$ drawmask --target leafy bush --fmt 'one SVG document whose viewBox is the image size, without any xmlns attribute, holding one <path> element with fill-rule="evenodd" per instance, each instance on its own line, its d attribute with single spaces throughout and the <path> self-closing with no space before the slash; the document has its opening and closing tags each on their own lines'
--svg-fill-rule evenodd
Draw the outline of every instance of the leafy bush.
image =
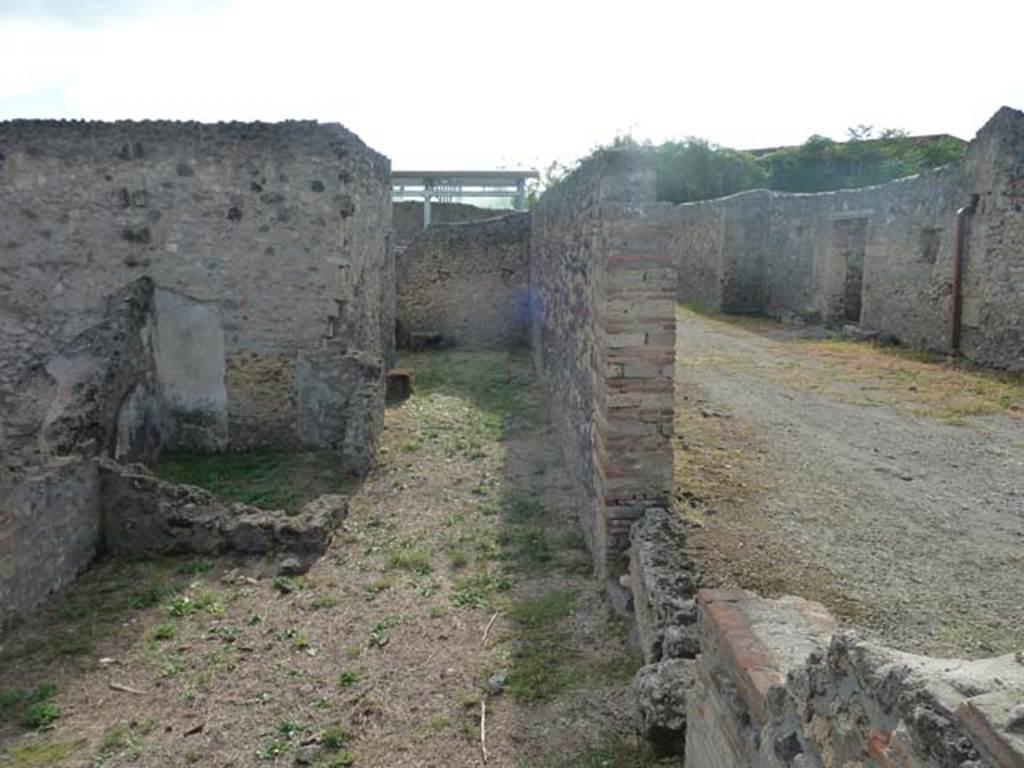
<svg viewBox="0 0 1024 768">
<path fill-rule="evenodd" d="M 702 138 L 692 137 L 660 144 L 638 143 L 630 137 L 618 137 L 608 146 L 596 150 L 640 148 L 653 153 L 657 200 L 680 203 L 718 198 L 747 190 L 761 188 L 794 192 L 813 192 L 862 187 L 908 176 L 955 161 L 965 153 L 967 143 L 951 135 L 912 137 L 901 131 L 889 129 L 876 132 L 873 127 L 862 125 L 849 129 L 849 141 L 840 142 L 815 134 L 801 145 L 767 151 L 747 152 L 719 146 Z M 550 182 L 556 182 L 566 173 L 563 168 L 560 176 L 551 175 Z"/>
</svg>

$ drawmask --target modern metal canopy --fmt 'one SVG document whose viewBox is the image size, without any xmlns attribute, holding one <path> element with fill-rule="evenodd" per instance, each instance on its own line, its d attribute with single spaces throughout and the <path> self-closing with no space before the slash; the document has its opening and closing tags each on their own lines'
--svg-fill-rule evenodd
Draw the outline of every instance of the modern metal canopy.
<svg viewBox="0 0 1024 768">
<path fill-rule="evenodd" d="M 534 170 L 461 170 L 415 171 L 392 171 L 393 199 L 423 199 L 424 228 L 429 226 L 431 219 L 431 201 L 447 202 L 457 198 L 482 197 L 508 197 L 513 199 L 515 210 L 525 210 L 525 185 L 527 179 L 539 179 L 539 173 Z"/>
</svg>

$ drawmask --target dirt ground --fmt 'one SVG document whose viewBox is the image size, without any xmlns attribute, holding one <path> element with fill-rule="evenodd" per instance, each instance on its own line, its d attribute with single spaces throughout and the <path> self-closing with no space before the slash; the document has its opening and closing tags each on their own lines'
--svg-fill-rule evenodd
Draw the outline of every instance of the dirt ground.
<svg viewBox="0 0 1024 768">
<path fill-rule="evenodd" d="M 1024 648 L 1024 391 L 1022 379 L 977 371 L 903 351 L 836 339 L 763 320 L 714 317 L 680 309 L 678 329 L 677 475 L 681 510 L 693 525 L 689 547 L 706 583 L 750 588 L 771 594 L 792 593 L 821 600 L 850 626 L 903 650 L 940 655 L 985 656 Z"/>
<path fill-rule="evenodd" d="M 401 361 L 417 373 L 415 396 L 388 410 L 381 466 L 353 491 L 349 516 L 326 556 L 301 578 L 279 578 L 263 563 L 240 564 L 221 560 L 102 561 L 26 623 L 0 640 L 0 766 L 212 766 L 311 765 L 324 767 L 482 766 L 481 711 L 485 711 L 487 765 L 516 767 L 635 768 L 654 764 L 632 741 L 630 681 L 640 662 L 628 649 L 623 625 L 612 617 L 592 576 L 557 445 L 526 355 L 449 353 L 419 356 Z M 247 460 L 218 465 L 216 482 L 241 494 L 247 481 L 231 472 L 257 472 L 257 492 L 286 500 L 299 497 L 302 489 L 267 489 L 268 479 L 306 475 Z"/>
</svg>

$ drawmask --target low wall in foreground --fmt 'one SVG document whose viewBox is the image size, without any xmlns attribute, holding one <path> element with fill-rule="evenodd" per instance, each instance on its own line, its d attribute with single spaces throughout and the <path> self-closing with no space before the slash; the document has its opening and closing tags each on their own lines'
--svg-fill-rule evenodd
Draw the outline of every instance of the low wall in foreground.
<svg viewBox="0 0 1024 768">
<path fill-rule="evenodd" d="M 1024 654 L 978 660 L 938 659 L 899 652 L 861 639 L 854 633 L 842 630 L 823 606 L 794 596 L 766 599 L 746 590 L 697 589 L 697 577 L 683 554 L 684 532 L 672 511 L 649 515 L 634 527 L 630 577 L 644 665 L 634 681 L 639 732 L 662 754 L 685 754 L 685 768 L 996 768 L 1024 767 Z"/>
</svg>

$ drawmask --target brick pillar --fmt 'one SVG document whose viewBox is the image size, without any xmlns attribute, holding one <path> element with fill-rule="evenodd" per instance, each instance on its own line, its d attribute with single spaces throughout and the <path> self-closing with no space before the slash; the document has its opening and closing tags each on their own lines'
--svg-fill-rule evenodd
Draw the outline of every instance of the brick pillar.
<svg viewBox="0 0 1024 768">
<path fill-rule="evenodd" d="M 646 205 L 637 207 L 607 206 L 602 210 L 603 228 L 602 258 L 594 275 L 595 351 L 595 455 L 598 497 L 594 556 L 603 575 L 617 577 L 623 564 L 621 554 L 629 548 L 629 527 L 651 507 L 669 507 L 673 490 L 673 454 L 676 270 L 669 243 L 668 205 Z"/>
</svg>

